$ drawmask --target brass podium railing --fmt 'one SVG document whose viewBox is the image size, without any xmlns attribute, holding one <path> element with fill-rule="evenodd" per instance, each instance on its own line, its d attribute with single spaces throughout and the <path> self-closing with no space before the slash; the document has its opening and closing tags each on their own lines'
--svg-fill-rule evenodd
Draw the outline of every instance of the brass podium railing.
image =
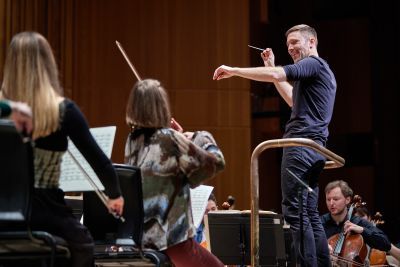
<svg viewBox="0 0 400 267">
<path fill-rule="evenodd" d="M 345 160 L 324 147 L 309 139 L 303 138 L 288 138 L 286 139 L 278 139 L 270 140 L 260 143 L 254 150 L 251 157 L 251 169 L 250 173 L 251 193 L 251 266 L 254 267 L 259 266 L 259 178 L 258 159 L 260 154 L 265 150 L 270 148 L 274 148 L 298 146 L 304 146 L 312 149 L 326 157 L 325 169 L 330 169 L 344 166 Z"/>
</svg>

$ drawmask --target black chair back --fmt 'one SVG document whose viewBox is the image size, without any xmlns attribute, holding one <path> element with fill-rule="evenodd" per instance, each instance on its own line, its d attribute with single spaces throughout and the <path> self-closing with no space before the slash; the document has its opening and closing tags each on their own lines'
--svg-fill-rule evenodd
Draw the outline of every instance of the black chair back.
<svg viewBox="0 0 400 267">
<path fill-rule="evenodd" d="M 84 224 L 90 231 L 96 243 L 113 243 L 117 239 L 133 239 L 135 243 L 138 247 L 141 247 L 143 231 L 143 219 L 144 215 L 143 206 L 142 183 L 141 178 L 140 168 L 133 166 L 121 164 L 114 164 L 115 169 L 119 178 L 121 188 L 125 203 L 124 206 L 123 217 L 126 219 L 124 223 L 110 215 L 104 205 L 94 192 L 84 192 L 83 197 L 83 218 Z"/>
<path fill-rule="evenodd" d="M 0 120 L 0 187 L 0 225 L 2 230 L 6 227 L 12 227 L 19 226 L 28 222 L 30 213 L 30 201 L 33 182 L 33 172 L 31 146 L 30 143 L 23 143 L 22 138 L 15 128 L 13 122 L 6 120 Z"/>
<path fill-rule="evenodd" d="M 66 245 L 65 241 L 60 238 L 43 231 L 30 231 L 30 221 L 31 203 L 33 192 L 33 182 L 34 178 L 32 146 L 29 142 L 23 142 L 23 138 L 14 126 L 12 121 L 4 120 L 0 120 L 0 266 L 4 266 L 13 265 L 17 261 L 19 266 L 34 266 L 33 260 L 39 260 L 41 266 L 54 266 L 56 258 L 62 258 L 64 264 L 69 259 L 70 253 Z"/>
</svg>

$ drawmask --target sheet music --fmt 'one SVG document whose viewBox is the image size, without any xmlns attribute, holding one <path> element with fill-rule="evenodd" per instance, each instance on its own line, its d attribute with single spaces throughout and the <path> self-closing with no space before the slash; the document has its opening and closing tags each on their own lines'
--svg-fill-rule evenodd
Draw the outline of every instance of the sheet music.
<svg viewBox="0 0 400 267">
<path fill-rule="evenodd" d="M 67 151 L 62 158 L 60 182 L 60 188 L 66 192 L 81 191 L 94 191 L 93 187 L 89 184 L 85 175 L 76 164 L 71 157 Z M 106 127 L 91 128 L 90 131 L 96 141 L 105 154 L 110 158 L 111 156 L 115 135 L 116 130 L 116 126 L 110 126 Z M 70 139 L 68 141 L 68 149 L 81 164 L 83 168 L 93 180 L 100 190 L 104 190 L 104 187 L 89 164 Z"/>
<path fill-rule="evenodd" d="M 195 227 L 198 228 L 202 222 L 203 216 L 207 207 L 208 199 L 214 187 L 205 185 L 201 185 L 193 189 L 190 189 L 191 204 L 192 208 L 193 220 Z"/>
</svg>

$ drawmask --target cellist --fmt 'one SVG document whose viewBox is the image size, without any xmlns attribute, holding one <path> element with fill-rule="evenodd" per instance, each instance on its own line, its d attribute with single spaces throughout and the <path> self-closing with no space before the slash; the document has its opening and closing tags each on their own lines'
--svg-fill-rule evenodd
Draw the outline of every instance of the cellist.
<svg viewBox="0 0 400 267">
<path fill-rule="evenodd" d="M 363 241 L 372 248 L 387 252 L 391 249 L 391 244 L 387 236 L 370 222 L 357 216 L 352 216 L 348 221 L 347 217 L 348 211 L 348 206 L 353 196 L 353 191 L 345 181 L 341 180 L 337 180 L 329 183 L 325 188 L 326 203 L 329 213 L 323 215 L 321 219 L 326 235 L 328 239 L 334 235 L 342 232 L 346 235 L 350 233 L 359 234 L 363 237 Z M 330 252 L 334 249 L 330 247 Z"/>
<path fill-rule="evenodd" d="M 369 221 L 374 225 L 379 225 L 385 223 L 382 219 L 382 215 L 378 212 L 373 216 L 371 216 L 371 214 L 367 207 L 366 208 L 366 204 L 364 201 L 363 205 L 355 209 L 355 215 L 356 215 L 364 219 Z M 397 247 L 393 244 L 391 244 L 391 248 L 388 253 L 390 254 L 386 257 L 388 263 L 391 265 L 395 266 L 399 266 L 400 264 L 400 248 Z"/>
</svg>

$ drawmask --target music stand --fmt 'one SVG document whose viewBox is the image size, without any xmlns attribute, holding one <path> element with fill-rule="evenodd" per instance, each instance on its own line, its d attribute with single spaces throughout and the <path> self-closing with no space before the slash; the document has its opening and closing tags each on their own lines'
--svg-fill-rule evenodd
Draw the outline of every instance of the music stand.
<svg viewBox="0 0 400 267">
<path fill-rule="evenodd" d="M 205 220 L 206 229 L 208 229 L 208 241 L 211 252 L 215 255 L 226 265 L 240 265 L 242 266 L 251 264 L 250 251 L 250 213 L 238 211 L 218 211 L 209 213 Z M 285 266 L 287 261 L 286 257 L 282 215 L 269 213 L 260 213 L 260 266 Z"/>
</svg>

